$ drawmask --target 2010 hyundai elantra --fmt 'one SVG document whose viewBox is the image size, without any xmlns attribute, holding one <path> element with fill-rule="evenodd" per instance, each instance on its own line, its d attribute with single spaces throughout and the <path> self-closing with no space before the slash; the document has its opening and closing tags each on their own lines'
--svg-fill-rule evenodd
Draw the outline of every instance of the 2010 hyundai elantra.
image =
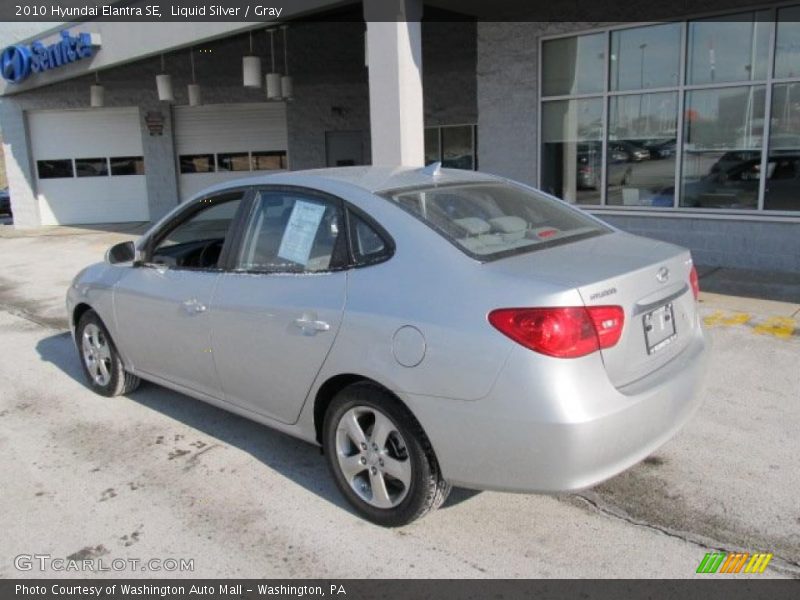
<svg viewBox="0 0 800 600">
<path fill-rule="evenodd" d="M 567 491 L 592 486 L 637 463 L 669 439 L 697 407 L 706 344 L 696 308 L 698 279 L 687 249 L 623 233 L 561 201 L 528 187 L 482 173 L 441 169 L 437 165 L 424 169 L 347 168 L 287 173 L 242 180 L 218 186 L 177 207 L 137 241 L 112 246 L 105 260 L 78 273 L 66 298 L 76 344 L 90 387 L 106 397 L 131 392 L 143 377 L 322 446 L 337 486 L 361 515 L 381 525 L 401 526 L 443 503 L 451 486 L 529 492 Z"/>
</svg>

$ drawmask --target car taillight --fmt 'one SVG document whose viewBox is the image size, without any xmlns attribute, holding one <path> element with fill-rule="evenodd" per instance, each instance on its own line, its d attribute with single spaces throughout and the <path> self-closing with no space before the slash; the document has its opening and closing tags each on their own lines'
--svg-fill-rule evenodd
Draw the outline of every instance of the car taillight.
<svg viewBox="0 0 800 600">
<path fill-rule="evenodd" d="M 695 266 L 693 265 L 690 272 L 689 279 L 693 294 L 696 301 L 699 297 L 700 288 L 699 283 L 699 278 Z"/>
<path fill-rule="evenodd" d="M 496 329 L 521 345 L 540 353 L 559 358 L 574 358 L 586 355 L 603 348 L 612 347 L 619 341 L 624 323 L 624 310 L 618 306 L 597 306 L 593 307 L 512 308 L 498 309 L 489 313 L 488 320 Z"/>
<path fill-rule="evenodd" d="M 624 323 L 624 310 L 619 306 L 594 306 L 586 309 L 593 323 L 598 339 L 600 349 L 610 348 L 617 344 L 621 336 Z"/>
</svg>

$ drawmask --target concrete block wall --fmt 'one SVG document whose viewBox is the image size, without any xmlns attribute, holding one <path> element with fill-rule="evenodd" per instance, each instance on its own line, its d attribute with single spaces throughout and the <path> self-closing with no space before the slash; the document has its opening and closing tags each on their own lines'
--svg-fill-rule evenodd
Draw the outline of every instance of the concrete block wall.
<svg viewBox="0 0 800 600">
<path fill-rule="evenodd" d="M 627 232 L 677 244 L 690 249 L 696 263 L 700 265 L 793 272 L 800 272 L 800 223 L 723 219 L 710 219 L 671 217 L 655 217 L 632 215 L 599 215 L 601 219 Z"/>
</svg>

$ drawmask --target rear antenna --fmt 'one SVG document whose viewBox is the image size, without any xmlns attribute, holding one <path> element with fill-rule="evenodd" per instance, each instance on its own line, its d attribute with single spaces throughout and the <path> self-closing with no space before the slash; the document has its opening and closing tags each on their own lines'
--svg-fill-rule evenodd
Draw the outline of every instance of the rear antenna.
<svg viewBox="0 0 800 600">
<path fill-rule="evenodd" d="M 431 176 L 435 179 L 441 175 L 441 162 L 434 162 L 419 170 L 422 174 Z"/>
</svg>

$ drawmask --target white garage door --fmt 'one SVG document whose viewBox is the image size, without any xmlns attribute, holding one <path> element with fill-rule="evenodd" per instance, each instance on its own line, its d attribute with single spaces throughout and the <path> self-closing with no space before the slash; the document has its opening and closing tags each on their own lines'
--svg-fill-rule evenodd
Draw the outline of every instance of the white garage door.
<svg viewBox="0 0 800 600">
<path fill-rule="evenodd" d="M 31 111 L 28 116 L 32 152 L 37 181 L 37 192 L 42 224 L 82 224 L 108 222 L 147 221 L 149 217 L 138 107 L 126 108 L 57 111 Z"/>
<path fill-rule="evenodd" d="M 252 175 L 258 172 L 285 170 L 287 166 L 287 133 L 285 104 L 281 102 L 208 105 L 196 107 L 176 106 L 174 110 L 174 124 L 176 152 L 179 158 L 181 201 L 187 200 L 210 185 Z"/>
</svg>

